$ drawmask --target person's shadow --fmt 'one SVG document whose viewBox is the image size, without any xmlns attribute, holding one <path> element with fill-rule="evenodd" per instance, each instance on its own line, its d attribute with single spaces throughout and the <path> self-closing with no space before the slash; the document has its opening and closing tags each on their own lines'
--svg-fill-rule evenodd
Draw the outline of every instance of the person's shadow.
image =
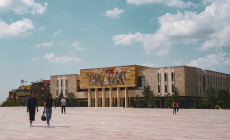
<svg viewBox="0 0 230 140">
<path fill-rule="evenodd" d="M 34 126 L 32 127 L 37 127 L 50 128 L 59 128 L 57 127 L 64 128 L 70 128 L 70 126 L 62 126 L 54 125 L 50 125 L 50 127 L 46 126 Z"/>
</svg>

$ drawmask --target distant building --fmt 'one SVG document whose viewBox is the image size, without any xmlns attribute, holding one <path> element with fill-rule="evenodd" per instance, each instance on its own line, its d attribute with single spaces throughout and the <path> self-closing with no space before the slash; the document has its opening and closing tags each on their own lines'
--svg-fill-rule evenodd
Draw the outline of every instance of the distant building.
<svg viewBox="0 0 230 140">
<path fill-rule="evenodd" d="M 20 99 L 21 100 L 21 104 L 24 105 L 26 104 L 28 99 L 31 95 L 31 86 L 29 86 L 23 85 L 19 87 L 16 92 L 16 99 Z"/>
<path fill-rule="evenodd" d="M 80 106 L 97 107 L 134 107 L 134 99 L 137 95 L 143 99 L 143 93 L 144 86 L 151 86 L 151 90 L 154 92 L 155 98 L 155 103 L 157 107 L 166 107 L 165 104 L 168 94 L 172 95 L 174 87 L 177 87 L 179 94 L 180 107 L 187 108 L 196 107 L 197 102 L 199 98 L 203 97 L 204 90 L 210 84 L 217 90 L 223 89 L 229 91 L 230 91 L 230 75 L 214 71 L 204 70 L 198 68 L 186 66 L 179 66 L 156 68 L 134 65 L 128 66 L 121 66 L 101 68 L 88 69 L 84 69 L 80 70 L 80 75 L 76 74 L 51 76 L 50 87 L 50 91 L 53 96 L 57 98 L 61 93 L 66 97 L 68 93 L 73 92 L 76 97 L 76 101 Z"/>
<path fill-rule="evenodd" d="M 15 99 L 16 101 L 16 91 L 18 90 L 14 89 L 10 91 L 9 90 L 9 95 L 8 100 L 14 101 Z"/>
<path fill-rule="evenodd" d="M 39 82 L 32 82 L 31 85 L 31 91 L 37 95 L 41 98 L 45 95 L 44 94 L 51 92 L 50 91 L 50 80 L 43 80 Z"/>
</svg>

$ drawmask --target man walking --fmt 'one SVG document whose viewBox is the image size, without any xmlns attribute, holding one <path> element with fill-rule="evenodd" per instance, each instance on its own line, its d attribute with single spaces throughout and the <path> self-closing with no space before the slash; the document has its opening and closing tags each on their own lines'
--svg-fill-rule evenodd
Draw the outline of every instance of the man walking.
<svg viewBox="0 0 230 140">
<path fill-rule="evenodd" d="M 63 109 L 65 114 L 66 113 L 65 111 L 66 101 L 66 100 L 63 96 L 61 102 L 61 107 L 62 109 L 61 108 L 62 112 L 63 115 Z"/>
<path fill-rule="evenodd" d="M 35 119 L 35 115 L 36 109 L 37 107 L 37 111 L 38 113 L 38 108 L 37 99 L 35 97 L 35 93 L 32 92 L 31 96 L 28 100 L 27 107 L 27 112 L 29 112 L 30 127 L 32 127 L 32 121 L 36 120 Z"/>
</svg>

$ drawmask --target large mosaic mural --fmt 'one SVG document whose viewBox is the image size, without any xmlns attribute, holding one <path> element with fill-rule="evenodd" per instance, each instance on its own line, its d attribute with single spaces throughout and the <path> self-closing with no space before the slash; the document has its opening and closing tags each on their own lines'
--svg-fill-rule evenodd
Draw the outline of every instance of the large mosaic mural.
<svg viewBox="0 0 230 140">
<path fill-rule="evenodd" d="M 127 86 L 131 87 L 135 86 L 136 80 L 136 66 L 126 66 L 124 67 L 111 67 L 105 68 L 93 69 L 81 70 L 80 73 L 80 87 L 83 89 L 88 88 L 92 88 L 111 87 L 123 87 Z"/>
</svg>

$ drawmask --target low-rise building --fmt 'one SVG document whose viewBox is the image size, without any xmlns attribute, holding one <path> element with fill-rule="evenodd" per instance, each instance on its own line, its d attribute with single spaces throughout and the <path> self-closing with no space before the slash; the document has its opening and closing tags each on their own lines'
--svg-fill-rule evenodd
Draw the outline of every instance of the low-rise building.
<svg viewBox="0 0 230 140">
<path fill-rule="evenodd" d="M 16 92 L 16 99 L 20 99 L 21 100 L 21 104 L 24 105 L 28 104 L 27 103 L 28 98 L 31 96 L 31 86 L 25 85 L 23 85 L 19 87 Z"/>
<path fill-rule="evenodd" d="M 80 75 L 76 74 L 51 76 L 50 87 L 50 91 L 53 96 L 57 98 L 62 93 L 66 98 L 68 93 L 74 93 L 79 106 L 98 107 L 130 107 L 134 106 L 134 99 L 137 95 L 141 98 L 143 98 L 143 94 L 144 86 L 150 86 L 154 94 L 156 99 L 155 104 L 156 107 L 166 107 L 165 103 L 167 98 L 169 94 L 172 95 L 174 87 L 177 87 L 179 94 L 180 106 L 186 108 L 195 107 L 199 98 L 203 97 L 204 90 L 210 84 L 217 90 L 223 89 L 230 91 L 230 75 L 228 74 L 206 70 L 203 70 L 198 68 L 186 66 L 180 66 L 168 67 L 156 68 L 133 65 L 129 66 L 121 66 L 101 68 L 88 69 L 84 69 L 80 70 Z"/>
</svg>

